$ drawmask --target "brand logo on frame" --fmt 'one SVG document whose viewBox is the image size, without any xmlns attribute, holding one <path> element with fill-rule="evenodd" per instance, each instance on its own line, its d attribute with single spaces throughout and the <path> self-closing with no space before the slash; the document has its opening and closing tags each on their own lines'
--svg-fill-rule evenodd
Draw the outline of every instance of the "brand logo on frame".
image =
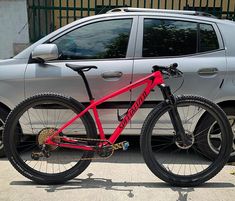
<svg viewBox="0 0 235 201">
<path fill-rule="evenodd" d="M 142 104 L 147 96 L 147 94 L 145 90 L 143 93 L 132 106 L 128 111 L 127 115 L 125 117 L 119 125 L 120 130 L 121 129 L 125 129 L 124 128 L 127 124 L 129 121 L 133 116 L 138 109 Z"/>
</svg>

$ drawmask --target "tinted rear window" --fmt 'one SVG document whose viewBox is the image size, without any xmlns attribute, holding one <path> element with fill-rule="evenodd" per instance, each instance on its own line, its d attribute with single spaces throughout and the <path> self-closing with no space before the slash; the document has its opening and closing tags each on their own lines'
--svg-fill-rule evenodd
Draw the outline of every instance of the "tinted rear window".
<svg viewBox="0 0 235 201">
<path fill-rule="evenodd" d="M 208 51 L 215 50 L 219 48 L 219 45 L 216 34 L 214 30 L 212 25 L 206 24 L 200 24 L 200 29 L 199 42 L 200 40 L 199 52 L 203 52 Z"/>
<path fill-rule="evenodd" d="M 142 57 L 153 57 L 176 56 L 185 55 L 215 50 L 219 49 L 219 45 L 216 33 L 212 25 L 208 24 L 201 24 L 194 22 L 190 22 L 177 20 L 155 19 L 144 19 L 143 42 Z"/>
<path fill-rule="evenodd" d="M 174 56 L 190 54 L 196 53 L 197 49 L 197 23 L 188 22 L 171 20 L 149 19 L 145 19 L 144 24 L 143 48 L 143 56 L 146 57 L 170 56 Z"/>
</svg>

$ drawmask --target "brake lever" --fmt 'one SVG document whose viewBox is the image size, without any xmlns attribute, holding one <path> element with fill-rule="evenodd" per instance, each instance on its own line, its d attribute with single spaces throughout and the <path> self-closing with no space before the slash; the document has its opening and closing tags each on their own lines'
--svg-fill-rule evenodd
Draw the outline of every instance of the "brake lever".
<svg viewBox="0 0 235 201">
<path fill-rule="evenodd" d="M 179 70 L 178 71 L 180 74 L 181 76 L 183 73 L 183 72 Z"/>
<path fill-rule="evenodd" d="M 171 75 L 172 74 L 168 71 L 164 70 L 165 71 L 161 71 L 161 73 L 170 77 Z"/>
<path fill-rule="evenodd" d="M 172 77 L 181 77 L 183 74 L 183 72 L 177 69 L 175 69 L 169 68 L 168 75 Z"/>
</svg>

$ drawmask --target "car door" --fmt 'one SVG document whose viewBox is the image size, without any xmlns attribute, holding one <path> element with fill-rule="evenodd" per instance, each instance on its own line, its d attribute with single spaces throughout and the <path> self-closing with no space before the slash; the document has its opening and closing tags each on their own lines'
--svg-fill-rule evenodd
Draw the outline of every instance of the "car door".
<svg viewBox="0 0 235 201">
<path fill-rule="evenodd" d="M 90 102 L 89 101 L 85 87 L 81 77 L 77 73 L 70 69 L 65 67 L 66 63 L 81 65 L 94 65 L 98 67 L 97 71 L 93 69 L 85 73 L 89 82 L 93 96 L 97 99 L 129 84 L 132 76 L 133 60 L 137 23 L 137 17 L 118 17 L 114 18 L 108 18 L 90 21 L 70 30 L 66 30 L 66 33 L 60 33 L 59 36 L 52 38 L 48 43 L 56 44 L 58 48 L 60 56 L 58 60 L 53 61 L 42 64 L 34 63 L 28 64 L 25 77 L 26 98 L 34 94 L 44 92 L 50 92 L 61 93 L 73 97 L 86 105 Z M 116 108 L 130 100 L 130 94 L 129 92 L 112 99 L 108 102 L 101 105 L 99 112 L 101 121 L 107 133 L 110 133 L 117 124 Z"/>
<path fill-rule="evenodd" d="M 170 85 L 173 92 L 177 94 L 197 94 L 213 100 L 215 99 L 219 91 L 225 75 L 226 71 L 225 49 L 224 49 L 222 40 L 216 24 L 208 22 L 175 18 L 151 17 L 145 16 L 147 17 L 140 17 L 139 28 L 137 37 L 141 39 L 137 45 L 137 50 L 134 62 L 133 79 L 134 81 L 145 75 L 150 74 L 152 65 L 159 65 L 168 66 L 173 63 L 178 63 L 178 67 L 185 75 L 181 78 L 174 78 L 166 79 L 166 83 Z M 154 105 L 162 99 L 161 92 L 157 89 L 151 93 L 144 106 L 131 122 L 131 128 L 141 128 L 144 119 Z M 132 97 L 133 101 L 137 97 L 141 90 L 142 89 L 140 89 L 133 91 Z"/>
</svg>

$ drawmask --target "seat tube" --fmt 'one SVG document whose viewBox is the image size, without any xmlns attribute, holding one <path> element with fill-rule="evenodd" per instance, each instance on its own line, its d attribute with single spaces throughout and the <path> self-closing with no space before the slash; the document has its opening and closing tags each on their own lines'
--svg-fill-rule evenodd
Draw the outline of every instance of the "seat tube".
<svg viewBox="0 0 235 201">
<path fill-rule="evenodd" d="M 105 139 L 105 136 L 103 128 L 100 120 L 96 106 L 95 106 L 92 108 L 95 119 L 95 121 L 99 131 L 100 139 Z M 91 100 L 90 103 L 92 104 L 94 101 L 95 100 Z"/>
</svg>

